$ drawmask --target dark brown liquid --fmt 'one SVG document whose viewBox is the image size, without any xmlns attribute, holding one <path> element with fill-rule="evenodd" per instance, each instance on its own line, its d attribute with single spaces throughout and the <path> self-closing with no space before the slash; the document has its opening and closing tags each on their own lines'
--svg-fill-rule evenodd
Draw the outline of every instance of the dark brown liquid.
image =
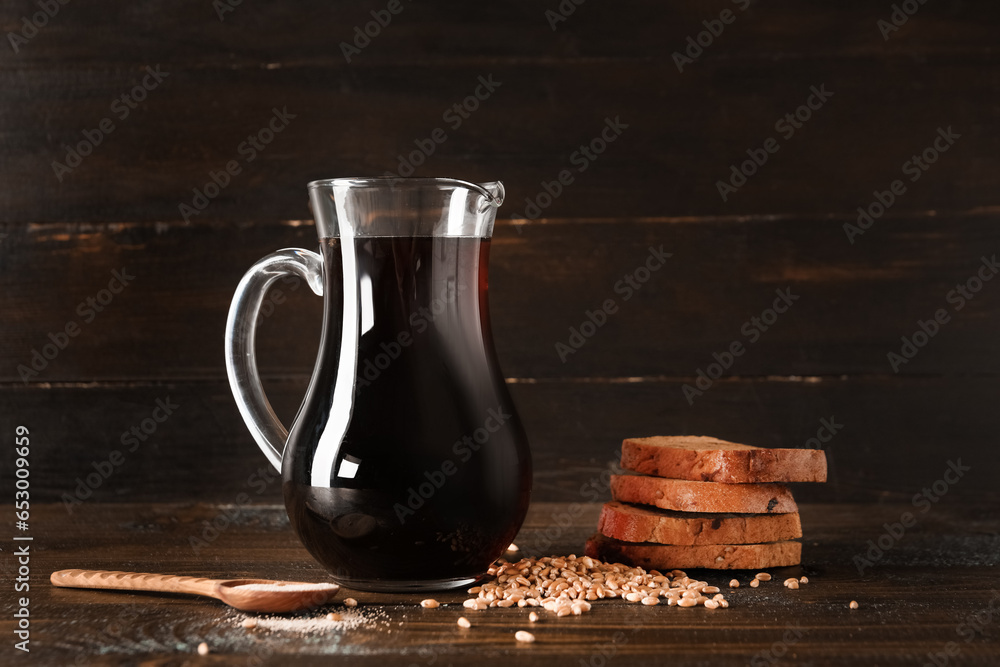
<svg viewBox="0 0 1000 667">
<path fill-rule="evenodd" d="M 529 449 L 496 361 L 488 318 L 487 287 L 488 239 L 452 237 L 366 237 L 354 241 L 361 307 L 357 363 L 349 378 L 339 377 L 344 296 L 344 259 L 339 239 L 324 240 L 326 305 L 324 339 L 311 386 L 289 439 L 283 466 L 284 495 L 290 518 L 306 548 L 343 583 L 387 588 L 412 582 L 478 577 L 503 553 L 523 521 L 529 499 L 531 476 Z M 327 487 L 311 484 L 313 455 L 322 434 L 329 428 L 336 435 L 338 422 L 347 426 Z M 349 414 L 331 408 L 336 385 L 355 382 Z"/>
</svg>

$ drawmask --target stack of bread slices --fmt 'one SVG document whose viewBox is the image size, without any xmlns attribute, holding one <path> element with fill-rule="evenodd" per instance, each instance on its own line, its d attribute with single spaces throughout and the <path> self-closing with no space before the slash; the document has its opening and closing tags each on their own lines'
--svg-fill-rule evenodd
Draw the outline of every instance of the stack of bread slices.
<svg viewBox="0 0 1000 667">
<path fill-rule="evenodd" d="M 611 476 L 612 501 L 603 506 L 597 533 L 587 541 L 586 554 L 594 558 L 660 570 L 701 568 L 718 569 L 756 569 L 796 565 L 801 562 L 801 526 L 797 506 L 786 482 L 825 482 L 827 469 L 825 454 L 821 450 L 760 448 L 701 436 L 660 436 L 625 440 L 622 447 L 621 468 L 637 473 Z"/>
</svg>

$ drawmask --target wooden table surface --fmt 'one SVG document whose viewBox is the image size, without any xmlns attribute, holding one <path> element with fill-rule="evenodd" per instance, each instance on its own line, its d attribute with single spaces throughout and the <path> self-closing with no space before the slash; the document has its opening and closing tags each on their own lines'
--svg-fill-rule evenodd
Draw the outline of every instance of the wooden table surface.
<svg viewBox="0 0 1000 667">
<path fill-rule="evenodd" d="M 597 603 L 589 614 L 560 618 L 543 611 L 541 621 L 529 627 L 538 639 L 533 645 L 515 642 L 514 631 L 529 628 L 527 609 L 466 610 L 463 592 L 434 594 L 443 607 L 423 610 L 418 603 L 426 595 L 391 595 L 343 591 L 358 600 L 360 612 L 373 620 L 354 629 L 314 634 L 250 631 L 238 626 L 242 615 L 213 600 L 183 596 L 56 589 L 48 583 L 49 573 L 60 568 L 84 568 L 166 572 L 215 577 L 247 576 L 320 582 L 325 574 L 299 545 L 280 506 L 243 507 L 201 504 L 83 504 L 71 516 L 58 504 L 33 507 L 31 524 L 30 657 L 13 649 L 11 614 L 3 614 L 0 663 L 70 665 L 105 664 L 236 664 L 465 665 L 487 662 L 585 666 L 665 664 L 716 665 L 828 664 L 845 665 L 923 665 L 940 652 L 939 664 L 996 665 L 1000 660 L 1000 519 L 990 507 L 965 505 L 943 498 L 902 535 L 882 557 L 860 575 L 853 559 L 912 505 L 803 505 L 803 566 L 773 570 L 774 579 L 753 590 L 745 585 L 751 573 L 735 573 L 745 586 L 725 591 L 732 607 L 714 610 L 628 604 L 618 600 Z M 522 555 L 581 553 L 584 539 L 595 525 L 599 505 L 535 504 L 518 539 Z M 195 554 L 190 537 L 202 535 L 203 523 L 222 515 L 233 516 L 228 527 Z M 723 587 L 735 574 L 698 570 L 696 576 Z M 795 592 L 782 587 L 783 578 L 806 574 L 811 581 Z M 455 620 L 464 614 L 474 623 L 470 630 L 459 630 Z M 203 641 L 212 649 L 204 658 L 195 649 Z M 343 609 L 339 603 L 311 614 Z M 859 610 L 848 609 L 851 599 L 860 602 Z"/>
</svg>

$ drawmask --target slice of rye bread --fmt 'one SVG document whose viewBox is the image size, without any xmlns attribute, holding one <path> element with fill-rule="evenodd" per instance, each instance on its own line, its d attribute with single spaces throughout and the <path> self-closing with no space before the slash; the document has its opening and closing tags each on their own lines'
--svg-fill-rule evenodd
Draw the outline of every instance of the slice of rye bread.
<svg viewBox="0 0 1000 667">
<path fill-rule="evenodd" d="M 724 484 L 673 479 L 636 475 L 611 475 L 612 496 L 614 500 L 634 504 L 655 506 L 661 509 L 688 512 L 759 514 L 776 514 L 797 512 L 797 506 L 788 487 L 781 484 Z"/>
<path fill-rule="evenodd" d="M 823 450 L 801 449 L 769 449 L 734 443 L 703 436 L 653 436 L 655 437 L 625 439 L 622 448 L 621 464 L 623 468 L 645 474 L 669 478 L 728 483 L 791 482 L 826 482 L 827 462 Z"/>
<path fill-rule="evenodd" d="M 704 568 L 724 570 L 741 569 L 762 569 L 798 565 L 801 561 L 801 546 L 800 542 L 786 541 L 758 544 L 730 545 L 703 545 L 685 546 L 622 542 L 597 533 L 586 542 L 585 552 L 587 556 L 607 562 L 618 562 L 633 566 L 659 570 Z"/>
<path fill-rule="evenodd" d="M 605 504 L 598 522 L 598 531 L 605 536 L 626 542 L 641 543 L 645 542 L 669 545 L 705 545 L 754 544 L 783 541 L 802 537 L 800 518 L 797 512 L 781 514 L 727 514 L 687 513 L 637 507 L 613 501 Z"/>
</svg>

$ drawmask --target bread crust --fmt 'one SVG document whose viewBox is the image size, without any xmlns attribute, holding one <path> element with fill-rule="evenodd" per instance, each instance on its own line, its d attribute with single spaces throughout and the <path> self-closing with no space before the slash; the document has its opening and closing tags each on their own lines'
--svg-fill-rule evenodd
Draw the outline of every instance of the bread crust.
<svg viewBox="0 0 1000 667">
<path fill-rule="evenodd" d="M 585 552 L 587 556 L 609 562 L 618 562 L 633 566 L 659 570 L 703 568 L 721 570 L 748 569 L 761 569 L 798 565 L 801 561 L 801 543 L 790 541 L 756 544 L 732 545 L 702 545 L 686 546 L 630 543 L 612 539 L 598 533 L 593 535 L 586 543 Z"/>
<path fill-rule="evenodd" d="M 797 512 L 778 514 L 728 514 L 686 513 L 639 507 L 612 501 L 603 506 L 597 529 L 605 536 L 626 542 L 649 543 L 672 545 L 701 545 L 752 544 L 783 541 L 802 537 L 800 518 Z"/>
<path fill-rule="evenodd" d="M 788 487 L 781 484 L 728 484 L 663 478 L 639 475 L 611 475 L 612 498 L 617 501 L 633 504 L 654 506 L 660 509 L 687 512 L 758 514 L 775 514 L 797 512 L 798 508 Z"/>
<path fill-rule="evenodd" d="M 803 449 L 769 449 L 734 443 L 704 436 L 654 436 L 645 438 L 630 438 L 623 441 L 621 464 L 623 468 L 644 474 L 677 479 L 731 483 L 794 482 L 826 482 L 827 464 L 823 450 Z"/>
</svg>

